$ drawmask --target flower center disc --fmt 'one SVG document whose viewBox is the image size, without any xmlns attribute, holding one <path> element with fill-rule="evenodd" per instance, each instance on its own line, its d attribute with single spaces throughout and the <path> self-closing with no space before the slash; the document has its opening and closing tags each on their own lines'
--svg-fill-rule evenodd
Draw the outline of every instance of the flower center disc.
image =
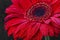
<svg viewBox="0 0 60 40">
<path fill-rule="evenodd" d="M 28 19 L 29 19 L 42 22 L 44 20 L 48 19 L 51 15 L 51 10 L 50 6 L 47 5 L 49 4 L 43 3 L 37 3 L 34 5 L 28 10 L 27 15 Z"/>
<path fill-rule="evenodd" d="M 43 16 L 44 15 L 46 10 L 42 7 L 37 7 L 39 8 L 35 8 L 33 11 L 33 15 L 37 17 Z"/>
</svg>

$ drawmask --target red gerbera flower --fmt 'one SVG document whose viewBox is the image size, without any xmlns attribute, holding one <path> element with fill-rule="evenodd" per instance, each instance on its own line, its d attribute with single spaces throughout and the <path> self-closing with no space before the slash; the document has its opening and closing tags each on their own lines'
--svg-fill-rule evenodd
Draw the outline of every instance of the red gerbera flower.
<svg viewBox="0 0 60 40">
<path fill-rule="evenodd" d="M 12 0 L 12 5 L 6 9 L 7 17 L 5 19 L 5 29 L 8 30 L 8 36 L 12 35 L 13 34 L 15 40 L 17 40 L 17 38 L 23 38 L 23 40 L 41 40 L 42 36 L 55 36 L 53 35 L 57 36 L 60 32 L 60 1 L 58 0 Z"/>
</svg>

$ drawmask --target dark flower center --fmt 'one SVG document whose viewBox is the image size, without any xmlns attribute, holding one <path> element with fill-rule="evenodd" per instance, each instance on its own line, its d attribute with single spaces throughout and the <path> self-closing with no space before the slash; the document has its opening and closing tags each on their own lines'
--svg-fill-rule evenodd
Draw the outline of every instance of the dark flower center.
<svg viewBox="0 0 60 40">
<path fill-rule="evenodd" d="M 42 7 L 40 7 L 36 8 L 33 12 L 33 15 L 39 17 L 44 15 L 46 10 Z"/>
<path fill-rule="evenodd" d="M 49 5 L 43 2 L 42 3 L 38 3 L 34 5 L 32 5 L 32 7 L 27 11 L 27 15 L 28 19 L 39 21 L 43 21 L 47 19 L 51 16 L 51 9 Z"/>
</svg>

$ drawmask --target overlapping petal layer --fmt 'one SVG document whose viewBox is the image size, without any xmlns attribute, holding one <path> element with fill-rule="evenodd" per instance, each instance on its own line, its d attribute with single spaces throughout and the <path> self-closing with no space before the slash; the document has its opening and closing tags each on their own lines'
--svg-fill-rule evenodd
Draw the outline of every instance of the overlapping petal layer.
<svg viewBox="0 0 60 40">
<path fill-rule="evenodd" d="M 57 36 L 58 36 L 58 35 L 60 32 L 60 1 L 58 0 L 12 0 L 12 5 L 6 9 L 6 13 L 7 15 L 5 18 L 5 30 L 7 30 L 8 34 L 8 36 L 13 35 L 14 36 L 14 40 L 17 40 L 17 38 L 22 38 L 24 40 L 42 40 L 42 37 L 45 36 L 55 36 L 53 35 Z M 47 3 L 52 9 L 51 15 L 52 14 L 50 17 L 51 18 L 49 18 L 42 23 L 37 21 L 33 21 L 26 18 L 25 17 L 27 13 L 27 12 L 30 8 L 31 7 L 35 4 L 39 2 L 40 4 L 40 2 L 43 3 L 41 2 Z"/>
</svg>

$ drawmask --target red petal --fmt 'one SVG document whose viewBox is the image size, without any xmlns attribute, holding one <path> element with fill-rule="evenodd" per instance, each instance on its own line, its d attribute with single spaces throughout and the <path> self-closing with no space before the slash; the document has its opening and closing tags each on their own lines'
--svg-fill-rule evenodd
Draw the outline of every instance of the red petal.
<svg viewBox="0 0 60 40">
<path fill-rule="evenodd" d="M 31 22 L 29 23 L 23 28 L 22 28 L 19 36 L 22 37 L 24 37 L 24 33 L 25 34 L 25 38 L 29 39 L 27 38 L 28 34 L 27 31 L 28 33 L 28 27 L 29 29 L 31 25 L 32 26 L 35 22 Z"/>
<path fill-rule="evenodd" d="M 18 36 L 23 38 L 27 36 L 27 34 L 26 34 L 29 27 L 30 25 L 31 27 L 34 23 L 35 22 L 31 23 L 32 24 L 29 23 L 24 26 L 20 26 L 22 27 L 18 32 L 17 34 L 14 34 L 14 36 L 16 35 L 20 35 Z"/>
<path fill-rule="evenodd" d="M 40 26 L 40 24 L 38 22 L 37 24 L 33 26 L 28 29 L 28 33 L 26 34 L 28 34 L 28 38 L 32 38 L 38 30 Z"/>
<path fill-rule="evenodd" d="M 12 4 L 11 6 L 6 9 L 6 13 L 9 14 L 22 14 L 26 12 L 21 8 L 23 7 L 16 5 Z"/>
<path fill-rule="evenodd" d="M 51 4 L 53 5 L 54 4 L 59 0 L 52 0 Z"/>
<path fill-rule="evenodd" d="M 33 28 L 35 23 L 34 21 L 33 23 L 32 23 L 28 26 L 27 33 L 27 39 L 30 39 L 33 35 L 34 31 L 35 33 L 35 28 Z"/>
<path fill-rule="evenodd" d="M 58 25 L 60 25 L 60 18 L 57 18 L 53 17 L 51 18 L 53 22 L 54 22 Z"/>
<path fill-rule="evenodd" d="M 48 36 L 48 28 L 49 26 L 45 24 L 41 24 L 40 30 L 43 36 Z"/>
<path fill-rule="evenodd" d="M 23 23 L 18 26 L 17 27 L 15 33 L 16 34 L 19 30 L 20 32 L 22 28 L 26 27 L 26 26 L 28 22 L 25 22 Z"/>
<path fill-rule="evenodd" d="M 15 29 L 16 31 L 16 26 L 13 26 L 9 28 L 8 32 L 8 36 L 9 36 L 14 33 Z M 17 26 L 18 26 L 18 25 L 17 24 Z"/>
<path fill-rule="evenodd" d="M 36 34 L 33 36 L 31 40 L 42 40 L 43 36 L 41 32 L 40 31 L 39 29 Z"/>
<path fill-rule="evenodd" d="M 60 17 L 60 13 L 53 16 L 59 18 Z"/>
<path fill-rule="evenodd" d="M 21 14 L 22 15 L 16 14 L 9 14 L 11 15 L 7 15 L 4 20 L 5 22 L 10 20 L 14 18 L 21 18 L 21 19 L 25 17 Z"/>
<path fill-rule="evenodd" d="M 52 23 L 53 27 L 60 29 L 60 19 L 56 18 L 58 19 L 54 18 L 52 18 Z"/>
<path fill-rule="evenodd" d="M 52 1 L 53 0 L 40 0 L 40 2 L 44 2 L 50 5 Z"/>
<path fill-rule="evenodd" d="M 55 2 L 55 3 L 51 5 L 53 9 L 53 12 L 55 12 L 57 8 L 58 9 L 60 6 L 60 1 L 59 1 Z"/>
<path fill-rule="evenodd" d="M 60 13 L 60 6 L 57 8 L 56 9 L 54 12 L 55 13 Z"/>
<path fill-rule="evenodd" d="M 38 2 L 38 0 L 31 0 L 32 4 L 34 4 Z"/>
<path fill-rule="evenodd" d="M 48 28 L 49 28 L 48 32 L 49 30 L 49 35 L 52 36 L 54 36 L 54 30 L 53 26 L 49 26 Z"/>
<path fill-rule="evenodd" d="M 14 25 L 16 25 L 26 21 L 26 20 L 18 18 L 15 18 L 5 23 L 5 28 L 6 30 L 10 27 Z"/>
<path fill-rule="evenodd" d="M 59 29 L 55 28 L 54 31 L 56 37 L 58 37 L 59 33 L 60 33 Z"/>
<path fill-rule="evenodd" d="M 43 21 L 47 24 L 49 24 L 51 21 L 51 19 L 50 19 Z"/>
<path fill-rule="evenodd" d="M 19 0 L 19 4 L 22 6 L 25 11 L 27 10 L 25 9 L 27 9 L 32 5 L 30 1 L 31 0 Z"/>
</svg>

